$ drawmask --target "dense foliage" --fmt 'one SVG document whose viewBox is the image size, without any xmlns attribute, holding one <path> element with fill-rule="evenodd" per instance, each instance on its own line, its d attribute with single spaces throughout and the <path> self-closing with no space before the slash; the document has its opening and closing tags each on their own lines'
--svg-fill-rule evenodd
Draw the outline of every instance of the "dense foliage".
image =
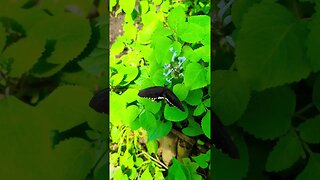
<svg viewBox="0 0 320 180">
<path fill-rule="evenodd" d="M 54 1 L 48 0 L 40 1 L 15 1 L 3 0 L 0 4 L 0 132 L 1 139 L 0 144 L 1 161 L 0 179 L 84 179 L 88 178 L 103 179 L 107 176 L 107 168 L 106 143 L 107 135 L 106 128 L 107 124 L 105 115 L 100 115 L 89 108 L 88 104 L 97 86 L 106 87 L 107 46 L 108 46 L 107 6 L 104 1 L 94 3 L 80 0 L 70 1 Z"/>
<path fill-rule="evenodd" d="M 143 179 L 165 179 L 198 179 L 209 178 L 209 164 L 210 152 L 207 146 L 202 153 L 198 151 L 181 155 L 188 148 L 182 148 L 179 153 L 177 142 L 173 143 L 170 149 L 164 147 L 170 144 L 170 133 L 173 129 L 178 130 L 184 139 L 180 138 L 178 142 L 190 143 L 188 137 L 196 137 L 203 134 L 203 140 L 208 142 L 210 138 L 210 83 L 210 77 L 211 73 L 210 66 L 210 19 L 208 15 L 210 8 L 209 1 L 146 1 L 139 1 L 135 7 L 136 0 L 110 2 L 110 12 L 112 16 L 123 15 L 123 35 L 117 37 L 110 50 L 110 114 L 111 150 L 110 177 L 117 179 L 135 179 L 139 177 Z M 182 103 L 183 108 L 179 109 L 164 102 L 155 102 L 138 96 L 139 90 L 153 86 L 166 86 L 177 96 Z M 177 160 L 171 157 L 177 155 Z M 131 134 L 129 130 L 135 130 Z M 145 136 L 140 135 L 144 132 Z"/>
<path fill-rule="evenodd" d="M 267 179 L 271 178 L 284 179 L 319 179 L 320 149 L 320 122 L 319 109 L 320 61 L 317 49 L 320 43 L 319 34 L 320 23 L 319 14 L 319 1 L 307 0 L 295 0 L 291 1 L 283 0 L 276 1 L 268 0 L 221 0 L 214 3 L 213 47 L 213 110 L 218 114 L 225 125 L 230 125 L 230 131 L 234 134 L 235 140 L 240 150 L 240 160 L 233 160 L 216 150 L 213 151 L 213 175 L 215 179 Z"/>
</svg>

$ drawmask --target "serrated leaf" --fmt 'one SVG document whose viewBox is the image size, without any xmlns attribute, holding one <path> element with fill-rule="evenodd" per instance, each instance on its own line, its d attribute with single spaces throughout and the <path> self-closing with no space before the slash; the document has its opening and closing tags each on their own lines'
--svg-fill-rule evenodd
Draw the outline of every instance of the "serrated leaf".
<svg viewBox="0 0 320 180">
<path fill-rule="evenodd" d="M 247 108 L 245 112 L 242 116 L 239 121 L 239 125 L 244 128 L 244 130 L 258 138 L 265 139 L 273 139 L 279 137 L 283 135 L 290 129 L 291 125 L 291 116 L 293 115 L 295 107 L 295 96 L 291 89 L 286 86 L 282 86 L 280 87 L 268 89 L 262 92 L 257 92 L 253 93 Z"/>
<path fill-rule="evenodd" d="M 320 143 L 320 136 L 319 132 L 320 124 L 320 117 L 319 115 L 311 119 L 309 119 L 307 120 L 298 127 L 299 133 L 300 131 L 300 136 L 305 142 L 309 143 L 316 144 Z"/>
<path fill-rule="evenodd" d="M 300 157 L 304 152 L 303 151 L 302 145 L 299 140 L 297 136 L 292 132 L 290 132 L 284 136 L 280 138 L 277 144 L 269 155 L 268 160 L 267 158 L 266 170 L 269 171 L 275 171 L 277 172 L 288 168 L 292 166 Z"/>
<path fill-rule="evenodd" d="M 273 87 L 297 81 L 308 76 L 310 72 L 310 69 L 304 55 L 305 51 L 304 44 L 304 40 L 307 34 L 307 31 L 303 24 L 296 20 L 292 14 L 284 7 L 279 4 L 273 3 L 261 3 L 249 9 L 249 12 L 244 15 L 242 25 L 238 35 L 236 53 L 236 62 L 238 71 L 243 79 L 247 81 L 254 90 L 258 90 L 260 91 L 270 87 Z M 272 13 L 270 13 L 270 9 L 272 9 Z"/>
<path fill-rule="evenodd" d="M 214 112 L 220 117 L 222 122 L 226 125 L 232 124 L 239 119 L 246 109 L 249 101 L 250 96 L 250 92 L 249 88 L 246 83 L 241 80 L 238 72 L 221 70 L 213 71 L 213 84 L 212 95 L 214 100 L 213 102 Z"/>
<path fill-rule="evenodd" d="M 8 59 L 12 59 L 13 61 L 12 65 L 11 66 L 11 71 L 9 75 L 13 77 L 19 77 L 24 73 L 28 72 L 41 56 L 45 46 L 45 41 L 32 38 L 24 38 L 6 48 L 6 49 L 3 53 L 3 57 Z M 26 48 L 26 47 L 30 47 L 31 48 Z"/>
</svg>

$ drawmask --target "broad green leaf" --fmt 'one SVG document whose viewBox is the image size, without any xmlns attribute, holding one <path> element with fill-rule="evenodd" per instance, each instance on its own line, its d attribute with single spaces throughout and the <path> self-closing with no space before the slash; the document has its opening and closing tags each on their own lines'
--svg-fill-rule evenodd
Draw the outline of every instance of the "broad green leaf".
<svg viewBox="0 0 320 180">
<path fill-rule="evenodd" d="M 239 125 L 244 128 L 244 130 L 258 138 L 264 139 L 274 139 L 283 135 L 291 128 L 291 116 L 293 115 L 295 107 L 295 96 L 291 89 L 286 86 L 282 86 L 280 87 L 268 89 L 262 92 L 257 92 L 253 93 L 251 99 L 245 112 L 242 116 L 239 121 Z"/>
<path fill-rule="evenodd" d="M 106 71 L 107 67 L 107 50 L 103 48 L 98 48 L 94 50 L 93 50 L 91 54 L 82 60 L 78 62 L 79 66 L 81 66 L 81 68 L 87 72 L 97 76 L 101 74 L 102 72 Z"/>
<path fill-rule="evenodd" d="M 193 113 L 193 116 L 198 116 L 205 112 L 205 107 L 203 103 L 200 103 L 196 108 Z"/>
<path fill-rule="evenodd" d="M 188 119 L 189 121 L 188 127 L 182 129 L 183 134 L 187 135 L 188 136 L 197 136 L 201 134 L 203 134 L 203 132 L 201 126 L 196 122 L 192 119 Z"/>
<path fill-rule="evenodd" d="M 50 122 L 46 122 L 51 125 L 52 129 L 63 131 L 87 121 L 93 118 L 99 117 L 99 115 L 95 112 L 88 106 L 88 102 L 89 102 L 93 95 L 88 89 L 79 86 L 75 86 L 65 85 L 66 86 L 61 86 L 56 89 L 45 99 L 39 103 L 38 108 L 39 114 L 47 117 Z M 60 106 L 62 108 L 56 108 Z M 81 96 L 78 95 L 81 94 Z"/>
<path fill-rule="evenodd" d="M 129 126 L 138 116 L 140 112 L 140 109 L 137 107 L 139 106 L 133 105 L 130 106 L 125 109 L 127 110 L 123 112 L 123 121 L 124 125 Z"/>
<path fill-rule="evenodd" d="M 254 4 L 259 2 L 262 0 L 237 0 L 232 4 L 231 11 L 232 17 L 232 21 L 238 29 L 239 27 L 240 29 L 242 21 L 243 17 Z"/>
<path fill-rule="evenodd" d="M 239 119 L 246 109 L 250 98 L 250 92 L 249 88 L 246 83 L 241 80 L 238 72 L 222 70 L 218 70 L 213 72 L 213 88 L 212 92 L 213 100 L 213 109 L 215 113 L 219 116 L 225 125 L 228 125 L 233 123 Z"/>
<path fill-rule="evenodd" d="M 208 84 L 207 81 L 207 72 L 205 68 L 201 65 L 198 63 L 192 63 L 188 64 L 184 73 L 184 83 L 189 90 L 193 90 L 198 89 L 204 87 Z"/>
<path fill-rule="evenodd" d="M 40 5 L 42 9 L 46 9 L 51 12 L 51 13 L 56 14 L 62 13 L 66 11 L 70 11 L 75 14 L 82 16 L 84 16 L 89 15 L 89 14 L 93 7 L 92 3 L 89 2 L 85 0 L 69 0 L 65 1 L 61 0 L 54 1 L 48 0 L 43 0 L 40 4 Z"/>
<path fill-rule="evenodd" d="M 170 121 L 177 122 L 185 120 L 188 116 L 188 109 L 183 103 L 183 106 L 185 110 L 185 112 L 183 112 L 179 109 L 176 107 L 175 106 L 171 107 L 167 104 L 165 106 L 164 113 L 164 117 L 165 119 Z"/>
<path fill-rule="evenodd" d="M 110 80 L 110 84 L 113 86 L 116 86 L 120 84 L 124 77 L 125 76 L 121 73 L 116 73 L 118 74 L 113 75 Z"/>
<path fill-rule="evenodd" d="M 157 121 L 155 117 L 150 111 L 145 111 L 140 115 L 139 120 L 141 125 L 145 130 L 149 131 L 149 129 L 153 129 L 156 128 L 158 123 L 157 124 L 158 119 Z"/>
<path fill-rule="evenodd" d="M 65 64 L 78 56 L 88 44 L 91 34 L 91 30 L 90 26 L 89 21 L 85 19 L 69 13 L 62 13 L 57 15 L 48 17 L 40 22 L 32 28 L 29 33 L 31 38 L 43 39 L 48 40 L 54 40 L 54 50 L 47 60 L 48 63 L 59 64 Z M 54 24 L 54 28 L 52 28 L 52 24 Z M 77 46 L 74 45 L 77 44 Z"/>
<path fill-rule="evenodd" d="M 9 46 L 3 53 L 3 57 L 8 59 L 12 59 L 13 61 L 12 65 L 11 66 L 11 71 L 9 75 L 15 77 L 19 77 L 23 74 L 28 72 L 41 56 L 44 50 L 45 46 L 45 41 L 37 39 L 31 38 L 23 38 L 25 39 L 21 39 L 17 42 Z M 26 48 L 26 47 L 30 47 L 31 48 Z"/>
<path fill-rule="evenodd" d="M 206 33 L 201 26 L 193 23 L 184 23 L 183 30 L 184 31 L 180 32 L 179 36 L 181 39 L 182 40 L 188 43 L 195 43 L 199 42 L 204 38 L 204 34 Z M 209 33 L 210 33 L 210 31 L 206 32 Z"/>
<path fill-rule="evenodd" d="M 151 99 L 141 98 L 139 96 L 138 101 L 139 102 L 144 105 L 145 110 L 147 110 L 155 114 L 158 112 L 159 112 L 160 108 L 161 108 L 162 102 L 160 102 L 152 101 Z"/>
<path fill-rule="evenodd" d="M 302 146 L 298 138 L 294 133 L 295 132 L 290 132 L 284 136 L 280 138 L 273 150 L 269 155 L 266 166 L 266 170 L 269 171 L 277 171 L 275 172 L 281 171 L 290 167 L 301 157 L 304 153 Z"/>
<path fill-rule="evenodd" d="M 147 149 L 149 154 L 153 154 L 151 153 L 157 154 L 158 150 L 158 141 L 156 140 L 151 140 L 153 141 L 148 141 L 146 144 Z"/>
<path fill-rule="evenodd" d="M 134 9 L 136 2 L 136 0 L 119 0 L 119 5 L 123 10 L 126 14 L 131 14 Z"/>
<path fill-rule="evenodd" d="M 158 120 L 156 123 L 156 127 L 155 125 L 154 127 L 149 129 L 148 132 L 148 142 L 151 141 L 161 138 L 167 135 L 168 135 L 172 128 L 172 123 L 168 121 L 167 122 L 163 122 Z"/>
<path fill-rule="evenodd" d="M 201 122 L 201 126 L 204 133 L 210 140 L 211 138 L 211 129 L 210 110 L 208 110 L 206 114 L 202 119 Z"/>
<path fill-rule="evenodd" d="M 249 9 L 249 12 L 244 15 L 241 27 L 237 41 L 236 56 L 236 65 L 241 77 L 249 83 L 252 89 L 260 91 L 270 87 L 273 87 L 301 80 L 309 75 L 310 71 L 308 64 L 306 61 L 304 44 L 305 38 L 308 32 L 302 23 L 297 20 L 287 9 L 279 4 L 273 3 L 261 3 Z M 270 9 L 272 9 L 272 13 L 270 13 Z"/>
<path fill-rule="evenodd" d="M 308 163 L 305 168 L 298 176 L 296 180 L 314 180 L 312 179 L 316 178 L 320 177 L 320 154 L 315 153 L 311 153 L 309 158 Z"/>
<path fill-rule="evenodd" d="M 148 1 L 140 1 L 139 6 L 140 4 L 140 10 L 141 8 L 140 13 L 143 14 L 147 13 L 149 9 L 149 5 Z"/>
<path fill-rule="evenodd" d="M 193 162 L 188 158 L 183 158 L 183 166 L 185 167 L 184 169 L 186 176 L 187 174 L 188 179 L 193 180 L 202 180 L 202 178 L 199 174 L 198 175 L 196 170 L 198 169 L 199 165 L 197 163 Z"/>
<path fill-rule="evenodd" d="M 319 9 L 313 16 L 311 21 L 309 25 L 310 32 L 307 38 L 307 46 L 308 44 L 307 54 L 308 58 L 309 56 L 310 66 L 314 72 L 320 70 L 320 65 L 318 53 L 318 49 L 317 49 L 319 42 L 320 44 L 320 39 L 318 33 L 320 29 L 320 16 Z"/>
<path fill-rule="evenodd" d="M 316 144 L 320 143 L 320 135 L 319 131 L 320 125 L 320 117 L 319 115 L 311 119 L 309 119 L 302 123 L 298 128 L 299 132 L 300 132 L 300 136 L 305 142 L 309 143 Z"/>
<path fill-rule="evenodd" d="M 152 176 L 149 171 L 149 168 L 147 168 L 142 174 L 140 178 L 138 179 L 144 180 L 148 180 L 153 179 Z"/>
<path fill-rule="evenodd" d="M 168 25 L 175 33 L 180 34 L 183 30 L 186 19 L 186 15 L 182 7 L 177 7 L 173 9 L 169 12 L 168 19 L 167 18 Z"/>
<path fill-rule="evenodd" d="M 199 89 L 195 90 L 189 91 L 187 98 L 185 99 L 185 103 L 186 102 L 191 105 L 194 106 L 195 106 L 199 105 L 202 101 L 201 98 L 202 100 L 203 93 L 202 89 Z"/>
<path fill-rule="evenodd" d="M 186 88 L 184 84 L 176 84 L 175 86 L 174 84 L 173 91 L 173 92 L 179 99 L 181 101 L 185 100 L 188 95 L 188 91 L 189 92 L 187 88 Z"/>
<path fill-rule="evenodd" d="M 170 180 L 172 179 L 173 180 L 177 178 L 178 176 L 179 178 L 179 180 L 187 180 L 187 178 L 184 172 L 182 164 L 177 160 L 174 157 L 172 160 L 173 164 L 169 167 L 168 173 L 168 177 L 166 177 Z"/>
<path fill-rule="evenodd" d="M 169 63 L 171 60 L 172 55 L 173 55 L 171 51 L 170 50 L 172 43 L 172 42 L 169 38 L 165 37 L 164 38 L 160 38 L 155 46 L 154 51 L 156 59 L 159 65 L 162 66 L 165 64 Z"/>
</svg>

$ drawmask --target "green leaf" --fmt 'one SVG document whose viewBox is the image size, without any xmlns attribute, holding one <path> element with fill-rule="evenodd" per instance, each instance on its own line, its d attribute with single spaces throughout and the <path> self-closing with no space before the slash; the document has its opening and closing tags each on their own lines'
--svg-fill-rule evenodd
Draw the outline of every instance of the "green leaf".
<svg viewBox="0 0 320 180">
<path fill-rule="evenodd" d="M 198 90 L 189 91 L 187 98 L 185 100 L 187 103 L 193 106 L 195 106 L 199 105 L 202 101 L 203 91 L 200 89 L 196 89 Z"/>
<path fill-rule="evenodd" d="M 158 141 L 156 140 L 151 140 L 153 141 L 148 141 L 146 144 L 147 149 L 149 154 L 153 154 L 151 153 L 157 154 L 158 150 Z"/>
<path fill-rule="evenodd" d="M 175 86 L 174 84 L 173 90 L 174 94 L 178 97 L 180 101 L 182 101 L 186 99 L 188 95 L 189 90 L 186 88 L 184 84 L 176 84 Z"/>
<path fill-rule="evenodd" d="M 170 53 L 170 48 L 172 44 L 172 42 L 169 38 L 165 37 L 161 38 L 159 38 L 159 39 L 155 45 L 154 51 L 156 59 L 156 60 L 160 66 L 164 66 L 163 65 L 170 62 L 171 60 L 172 55 L 173 55 L 171 51 Z"/>
<path fill-rule="evenodd" d="M 188 136 L 197 136 L 201 134 L 203 134 L 203 132 L 201 126 L 196 122 L 195 122 L 193 118 L 189 119 L 188 118 L 189 122 L 188 127 L 182 129 L 183 134 L 187 135 Z"/>
<path fill-rule="evenodd" d="M 41 56 L 43 51 L 44 51 L 45 41 L 37 39 L 31 38 L 23 38 L 25 39 L 21 39 L 17 42 L 9 46 L 3 53 L 3 57 L 9 59 L 13 59 L 13 62 L 11 66 L 11 71 L 9 75 L 13 77 L 19 77 L 23 74 L 30 70 L 32 67 L 37 61 Z M 33 47 L 31 48 L 25 48 L 27 47 Z"/>
<path fill-rule="evenodd" d="M 315 153 L 311 153 L 309 159 L 308 163 L 305 168 L 298 176 L 296 180 L 314 180 L 312 179 L 316 178 L 320 177 L 320 154 Z"/>
<path fill-rule="evenodd" d="M 262 0 L 237 0 L 232 4 L 231 11 L 232 17 L 232 21 L 238 29 L 239 27 L 240 29 L 242 21 L 243 17 L 254 4 L 261 1 Z"/>
<path fill-rule="evenodd" d="M 273 150 L 269 155 L 268 160 L 267 158 L 266 170 L 269 171 L 277 171 L 275 172 L 281 171 L 290 167 L 301 157 L 304 152 L 301 144 L 298 138 L 294 133 L 295 132 L 290 132 L 284 136 L 280 138 Z"/>
<path fill-rule="evenodd" d="M 193 116 L 198 116 L 205 112 L 205 107 L 203 103 L 200 103 L 196 108 L 193 113 Z"/>
<path fill-rule="evenodd" d="M 29 33 L 31 38 L 51 40 L 55 40 L 54 49 L 51 55 L 47 60 L 47 62 L 55 64 L 65 64 L 78 56 L 88 44 L 91 34 L 91 30 L 89 22 L 87 19 L 74 15 L 70 13 L 62 13 L 57 15 L 48 17 L 37 24 L 32 28 Z M 54 28 L 52 28 L 52 24 L 55 24 Z"/>
<path fill-rule="evenodd" d="M 121 73 L 116 73 L 118 74 L 113 75 L 110 80 L 111 87 L 112 86 L 116 86 L 120 84 L 124 77 L 125 76 Z"/>
<path fill-rule="evenodd" d="M 158 124 L 156 119 L 154 115 L 150 112 L 149 111 L 145 111 L 140 115 L 139 120 L 141 125 L 145 130 L 149 131 L 149 129 L 155 129 L 153 128 L 157 127 L 157 123 Z"/>
<path fill-rule="evenodd" d="M 138 102 L 139 102 L 144 105 L 145 110 L 147 110 L 155 114 L 158 112 L 159 112 L 160 108 L 161 108 L 162 102 L 156 102 L 149 99 L 143 98 L 138 97 Z"/>
<path fill-rule="evenodd" d="M 236 65 L 241 77 L 249 83 L 252 89 L 260 91 L 270 87 L 273 87 L 301 80 L 309 75 L 310 71 L 308 64 L 304 55 L 305 51 L 304 44 L 305 38 L 308 32 L 302 23 L 299 22 L 286 8 L 279 4 L 273 3 L 261 3 L 249 9 L 249 12 L 244 15 L 242 24 L 237 41 L 236 56 Z M 272 9 L 272 13 L 270 13 L 270 9 Z"/>
<path fill-rule="evenodd" d="M 320 16 L 319 9 L 313 16 L 311 22 L 310 21 L 308 28 L 309 26 L 310 31 L 309 35 L 307 37 L 307 43 L 308 47 L 307 51 L 307 55 L 309 58 L 310 66 L 314 72 L 320 70 L 320 66 L 318 53 L 317 49 L 319 42 L 320 44 L 320 39 L 318 33 L 320 29 Z"/>
<path fill-rule="evenodd" d="M 305 142 L 309 143 L 316 144 L 320 143 L 320 136 L 319 132 L 320 122 L 320 115 L 317 116 L 313 118 L 307 120 L 298 127 L 299 133 L 300 131 L 300 136 Z"/>
<path fill-rule="evenodd" d="M 142 174 L 140 178 L 138 179 L 144 180 L 148 180 L 153 179 L 149 171 L 149 168 L 147 168 Z"/>
<path fill-rule="evenodd" d="M 51 125 L 52 129 L 63 131 L 68 129 L 71 127 L 78 125 L 91 119 L 94 119 L 100 116 L 100 115 L 93 111 L 88 105 L 88 103 L 92 97 L 92 93 L 87 89 L 83 87 L 78 86 L 74 86 L 64 85 L 66 86 L 61 86 L 57 88 L 45 99 L 39 103 L 38 108 L 40 114 L 47 117 L 46 119 L 50 120 L 50 122 L 46 122 Z M 64 107 L 62 108 L 56 108 L 58 107 Z M 81 94 L 81 96 L 78 95 Z"/>
<path fill-rule="evenodd" d="M 130 106 L 125 109 L 127 110 L 123 112 L 123 120 L 122 122 L 127 126 L 131 125 L 131 124 L 138 116 L 140 112 L 140 109 L 137 107 L 139 106 L 133 105 Z"/>
<path fill-rule="evenodd" d="M 149 5 L 148 1 L 140 1 L 139 6 L 140 4 L 141 12 L 139 13 L 143 14 L 147 13 L 149 9 Z"/>
<path fill-rule="evenodd" d="M 185 110 L 185 112 L 182 111 L 176 107 L 175 106 L 171 107 L 167 104 L 165 106 L 164 113 L 164 117 L 165 119 L 170 121 L 177 122 L 185 120 L 188 116 L 188 109 L 183 103 L 183 106 Z"/>
<path fill-rule="evenodd" d="M 268 89 L 262 92 L 253 93 L 247 109 L 239 121 L 239 125 L 244 128 L 244 130 L 258 138 L 260 138 L 264 140 L 269 139 L 274 139 L 283 135 L 290 129 L 291 125 L 291 116 L 293 115 L 295 107 L 295 96 L 291 89 L 286 86 L 282 86 L 280 87 Z"/>
<path fill-rule="evenodd" d="M 214 111 L 221 119 L 226 126 L 233 123 L 239 119 L 246 109 L 249 101 L 250 96 L 250 92 L 249 88 L 246 83 L 243 82 L 240 78 L 238 72 L 222 70 L 218 70 L 213 72 L 213 84 L 212 95 L 214 100 L 213 103 Z"/>
<path fill-rule="evenodd" d="M 208 150 L 207 153 L 198 155 L 199 156 L 192 156 L 192 159 L 195 160 L 196 163 L 199 164 L 200 167 L 204 169 L 208 167 L 208 163 L 210 160 L 211 159 L 210 154 L 210 150 Z"/>
<path fill-rule="evenodd" d="M 193 90 L 201 88 L 207 86 L 207 72 L 205 68 L 201 65 L 197 63 L 192 63 L 188 64 L 184 73 L 184 83 L 189 90 Z"/>
<path fill-rule="evenodd" d="M 200 42 L 203 38 L 205 32 L 204 31 L 202 26 L 192 23 L 184 23 L 183 30 L 184 31 L 180 32 L 179 36 L 181 39 L 182 40 L 188 43 L 195 43 Z M 210 32 L 209 30 L 208 33 Z"/>
<path fill-rule="evenodd" d="M 177 7 L 173 9 L 169 12 L 168 19 L 167 18 L 168 25 L 175 33 L 180 34 L 184 27 L 183 27 L 185 23 L 186 19 L 186 15 L 182 7 Z"/>
<path fill-rule="evenodd" d="M 167 135 L 168 135 L 172 128 L 172 123 L 168 121 L 166 122 L 159 121 L 155 122 L 158 123 L 154 127 L 149 129 L 148 132 L 148 142 L 151 141 L 161 138 Z"/>
<path fill-rule="evenodd" d="M 210 140 L 211 138 L 211 129 L 210 114 L 210 110 L 208 110 L 206 114 L 202 119 L 201 122 L 201 126 L 204 133 Z"/>
<path fill-rule="evenodd" d="M 119 5 L 123 10 L 126 14 L 131 14 L 134 9 L 136 1 L 137 0 L 119 0 Z"/>
<path fill-rule="evenodd" d="M 172 160 L 173 164 L 169 167 L 168 174 L 168 180 L 173 180 L 177 179 L 178 176 L 180 180 L 187 180 L 187 178 L 184 172 L 182 164 L 177 160 L 174 157 Z"/>
</svg>

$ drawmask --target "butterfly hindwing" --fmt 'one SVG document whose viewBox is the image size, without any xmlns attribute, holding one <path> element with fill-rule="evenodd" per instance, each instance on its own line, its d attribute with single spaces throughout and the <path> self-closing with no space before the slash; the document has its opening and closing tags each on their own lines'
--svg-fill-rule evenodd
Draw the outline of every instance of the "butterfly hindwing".
<svg viewBox="0 0 320 180">
<path fill-rule="evenodd" d="M 179 108 L 180 110 L 185 111 L 180 101 L 177 96 L 166 87 L 158 86 L 155 86 L 140 90 L 138 94 L 140 97 L 149 98 L 153 100 L 158 102 L 164 99 L 169 105 L 170 106 L 175 106 Z"/>
<path fill-rule="evenodd" d="M 238 159 L 240 158 L 239 152 L 237 148 L 232 139 L 226 130 L 224 126 L 216 114 L 213 111 L 212 115 L 213 115 L 211 119 L 212 119 L 212 126 L 213 138 L 212 136 L 213 143 L 217 149 L 221 149 L 224 153 L 228 154 L 231 158 Z"/>
<path fill-rule="evenodd" d="M 90 101 L 89 106 L 95 110 L 96 111 L 102 113 L 108 113 L 108 101 L 109 103 L 108 96 L 109 91 L 110 90 L 107 89 L 103 90 L 95 95 Z"/>
</svg>

